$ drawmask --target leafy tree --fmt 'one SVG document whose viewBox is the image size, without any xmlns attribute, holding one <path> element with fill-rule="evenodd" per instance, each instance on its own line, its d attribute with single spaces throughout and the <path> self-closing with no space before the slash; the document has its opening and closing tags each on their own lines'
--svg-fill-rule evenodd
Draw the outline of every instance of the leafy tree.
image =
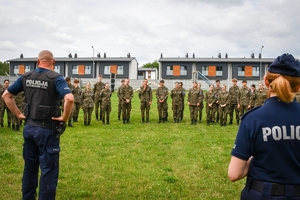
<svg viewBox="0 0 300 200">
<path fill-rule="evenodd" d="M 158 69 L 159 65 L 159 63 L 155 60 L 154 62 L 150 63 L 150 62 L 143 65 L 142 68 L 154 68 Z"/>
<path fill-rule="evenodd" d="M 5 62 L 3 64 L 0 60 L 0 75 L 6 75 L 5 72 L 8 73 L 9 73 L 9 63 Z"/>
</svg>

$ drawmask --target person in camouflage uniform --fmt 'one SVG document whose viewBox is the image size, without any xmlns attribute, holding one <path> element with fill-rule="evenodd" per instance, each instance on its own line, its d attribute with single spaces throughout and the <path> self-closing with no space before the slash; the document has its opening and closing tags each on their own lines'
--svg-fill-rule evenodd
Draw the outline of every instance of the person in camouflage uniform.
<svg viewBox="0 0 300 200">
<path fill-rule="evenodd" d="M 182 91 L 183 96 L 182 101 L 182 108 L 180 120 L 182 120 L 184 115 L 184 114 L 185 100 L 184 102 L 185 98 L 186 91 L 184 87 L 183 89 L 183 83 L 181 82 L 179 82 L 179 85 Z"/>
<path fill-rule="evenodd" d="M 100 96 L 102 104 L 102 122 L 103 126 L 105 123 L 105 118 L 106 120 L 106 124 L 110 124 L 110 120 L 111 104 L 111 99 L 112 93 L 110 89 L 109 88 L 109 84 L 107 83 L 105 83 L 105 88 L 100 92 Z"/>
<path fill-rule="evenodd" d="M 94 85 L 93 90 L 95 106 L 95 114 L 96 120 L 101 120 L 102 116 L 101 102 L 100 93 L 101 90 L 104 89 L 104 83 L 102 81 L 102 75 L 98 75 L 98 80 Z M 99 107 L 100 109 L 100 115 L 99 114 Z M 99 119 L 99 115 L 100 117 Z"/>
<path fill-rule="evenodd" d="M 124 85 L 125 81 L 126 80 L 122 79 L 121 82 L 120 88 L 119 86 L 117 93 L 118 99 L 118 119 L 120 122 L 122 107 L 122 101 L 121 94 L 120 94 L 122 86 Z"/>
<path fill-rule="evenodd" d="M 216 104 L 217 98 L 214 91 L 214 85 L 211 84 L 209 87 L 209 91 L 206 92 L 204 96 L 204 98 L 206 102 L 206 113 L 207 125 L 208 125 L 215 122 L 215 116 L 212 111 L 216 109 Z"/>
<path fill-rule="evenodd" d="M 7 119 L 8 126 L 10 129 L 11 125 L 11 112 L 6 105 L 2 97 L 0 99 L 0 126 L 3 127 L 4 119 L 4 115 L 6 109 Z M 3 90 L 1 95 L 1 97 L 4 92 L 9 86 L 10 82 L 8 79 L 5 79 L 4 81 Z"/>
<path fill-rule="evenodd" d="M 163 122 L 164 124 L 167 120 L 167 116 L 168 104 L 167 99 L 168 101 L 168 88 L 164 86 L 164 80 L 160 80 L 160 86 L 157 88 L 156 93 L 157 102 L 157 106 L 159 118 L 158 124 L 159 123 Z"/>
<path fill-rule="evenodd" d="M 197 119 L 199 116 L 199 123 L 203 122 L 202 121 L 202 113 L 204 106 L 203 101 L 204 97 L 204 93 L 202 89 L 201 90 L 201 85 L 202 84 L 198 83 L 198 86 L 197 86 L 199 90 L 199 94 L 201 99 L 200 101 L 200 105 L 198 106 L 197 113 L 197 117 L 198 115 Z"/>
<path fill-rule="evenodd" d="M 233 122 L 233 114 L 235 111 L 235 115 L 237 122 L 238 125 L 239 123 L 239 116 L 238 101 L 239 87 L 237 85 L 237 80 L 238 79 L 234 78 L 232 80 L 232 85 L 229 89 L 229 96 L 230 100 L 229 115 L 230 120 L 229 124 L 232 124 Z"/>
<path fill-rule="evenodd" d="M 88 82 L 86 85 L 85 89 L 82 91 L 81 96 L 81 106 L 83 110 L 84 116 L 84 125 L 86 126 L 90 125 L 91 121 L 91 118 L 94 106 L 94 96 L 93 91 L 90 87 L 90 83 Z"/>
<path fill-rule="evenodd" d="M 74 96 L 74 92 L 73 94 L 74 90 L 74 85 L 71 84 L 71 78 L 70 77 L 66 77 L 65 80 L 67 82 L 68 86 Z M 72 123 L 72 119 L 73 115 L 72 117 L 72 111 L 71 113 L 68 120 L 68 125 L 69 127 L 73 127 Z M 62 105 L 64 105 L 64 100 L 62 100 Z"/>
<path fill-rule="evenodd" d="M 130 123 L 130 115 L 132 107 L 131 103 L 133 96 L 133 88 L 129 85 L 130 81 L 128 78 L 125 81 L 125 82 L 124 86 L 121 87 L 120 96 L 121 94 L 122 104 L 122 112 L 123 124 L 128 123 Z"/>
<path fill-rule="evenodd" d="M 145 122 L 145 115 L 146 113 L 146 123 L 149 123 L 149 115 L 150 107 L 152 103 L 152 90 L 150 86 L 148 86 L 148 80 L 146 79 L 144 79 L 140 88 L 139 93 L 139 98 L 141 103 L 140 107 L 141 113 L 142 124 L 143 123 Z"/>
<path fill-rule="evenodd" d="M 251 97 L 251 104 L 250 102 L 251 106 L 253 103 L 254 107 L 257 107 L 263 105 L 264 102 L 267 98 L 267 90 L 264 86 L 262 82 L 259 82 L 258 87 L 259 85 L 259 87 Z"/>
<path fill-rule="evenodd" d="M 172 107 L 174 123 L 179 123 L 179 122 L 181 118 L 182 107 L 182 103 L 183 93 L 181 88 L 179 82 L 175 82 L 175 88 L 171 90 L 170 95 L 170 96 L 172 99 Z"/>
<path fill-rule="evenodd" d="M 215 116 L 216 122 L 218 122 L 220 117 L 219 116 L 219 103 L 220 102 L 216 101 L 216 105 L 214 109 L 213 110 L 213 115 Z M 221 91 L 220 80 L 216 80 L 216 87 L 214 87 L 214 92 L 216 96 L 217 100 L 218 99 L 218 95 Z"/>
<path fill-rule="evenodd" d="M 79 85 L 79 81 L 80 80 L 76 79 L 74 81 L 74 87 L 72 91 L 72 93 L 74 97 L 74 103 L 72 113 L 73 118 L 73 122 L 78 122 L 78 118 L 80 107 L 81 107 L 80 102 L 81 101 L 80 98 L 82 90 Z"/>
<path fill-rule="evenodd" d="M 24 97 L 25 99 L 24 95 L 24 92 L 22 92 L 18 93 L 15 97 L 14 95 L 14 100 L 19 110 L 22 111 L 23 109 Z M 14 115 L 11 111 L 11 116 L 12 130 L 19 131 L 20 131 L 20 120 L 16 117 L 18 116 Z"/>
<path fill-rule="evenodd" d="M 247 88 L 247 81 L 245 80 L 242 81 L 242 86 L 239 90 L 238 101 L 238 106 L 240 113 L 240 118 L 251 108 L 250 103 L 250 98 L 251 90 L 248 86 Z"/>
<path fill-rule="evenodd" d="M 296 101 L 299 103 L 300 103 L 300 91 L 297 91 L 295 94 Z"/>
<path fill-rule="evenodd" d="M 255 101 L 253 101 L 253 100 L 255 96 L 256 87 L 255 84 L 252 84 L 250 88 L 250 98 L 249 102 L 250 106 L 250 109 L 254 108 Z"/>
<path fill-rule="evenodd" d="M 197 119 L 198 117 L 197 112 L 200 106 L 201 101 L 202 99 L 200 95 L 201 95 L 199 88 L 198 90 L 198 85 L 196 81 L 193 82 L 193 87 L 189 89 L 188 96 L 188 100 L 187 98 L 189 108 L 190 110 L 190 114 L 191 124 L 192 124 L 196 125 Z"/>
<path fill-rule="evenodd" d="M 225 83 L 222 87 L 222 89 L 218 96 L 219 107 L 220 123 L 221 126 L 226 126 L 227 120 L 227 116 L 229 112 L 230 102 L 229 92 L 226 90 L 226 86 Z"/>
</svg>

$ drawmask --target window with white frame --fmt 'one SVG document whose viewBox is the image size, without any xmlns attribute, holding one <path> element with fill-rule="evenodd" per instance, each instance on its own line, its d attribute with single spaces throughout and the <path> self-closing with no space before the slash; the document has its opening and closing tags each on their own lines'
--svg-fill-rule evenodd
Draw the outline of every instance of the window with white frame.
<svg viewBox="0 0 300 200">
<path fill-rule="evenodd" d="M 19 72 L 19 67 L 20 66 L 16 65 L 12 68 L 14 69 L 14 74 L 18 74 Z"/>
<path fill-rule="evenodd" d="M 216 76 L 223 76 L 223 67 L 221 66 L 216 66 Z"/>
<path fill-rule="evenodd" d="M 238 66 L 238 76 L 245 76 L 245 67 L 243 66 Z"/>
<path fill-rule="evenodd" d="M 54 71 L 58 73 L 60 73 L 60 65 L 55 65 L 54 67 Z"/>
<path fill-rule="evenodd" d="M 208 76 L 208 66 L 202 66 L 202 73 L 204 76 Z"/>
<path fill-rule="evenodd" d="M 173 66 L 169 66 L 169 64 L 166 68 L 166 75 L 173 75 Z"/>
<path fill-rule="evenodd" d="M 109 75 L 110 73 L 110 66 L 104 66 L 104 74 Z"/>
<path fill-rule="evenodd" d="M 86 65 L 85 68 L 85 69 L 84 73 L 87 74 L 91 74 L 91 66 L 90 65 Z"/>
<path fill-rule="evenodd" d="M 255 77 L 259 77 L 260 72 L 260 68 L 257 66 L 253 66 L 252 69 L 252 76 Z"/>
<path fill-rule="evenodd" d="M 73 65 L 72 68 L 72 74 L 78 74 L 78 66 L 77 65 Z"/>
<path fill-rule="evenodd" d="M 30 65 L 26 65 L 25 68 L 25 73 L 30 71 L 31 69 L 30 70 Z"/>
<path fill-rule="evenodd" d="M 187 66 L 180 66 L 180 75 L 182 76 L 186 76 L 187 74 Z"/>
<path fill-rule="evenodd" d="M 119 65 L 118 67 L 117 65 L 117 74 L 119 75 L 123 75 L 124 73 L 124 66 Z"/>
</svg>

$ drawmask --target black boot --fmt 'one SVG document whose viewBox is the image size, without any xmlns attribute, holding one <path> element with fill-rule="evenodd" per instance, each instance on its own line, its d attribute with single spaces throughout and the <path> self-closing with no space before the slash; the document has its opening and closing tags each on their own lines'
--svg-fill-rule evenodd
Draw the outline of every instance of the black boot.
<svg viewBox="0 0 300 200">
<path fill-rule="evenodd" d="M 106 124 L 110 124 L 109 119 L 108 117 L 106 123 Z"/>
<path fill-rule="evenodd" d="M 167 122 L 167 118 L 162 118 L 162 122 L 165 123 Z"/>
<path fill-rule="evenodd" d="M 15 130 L 19 132 L 20 132 L 20 126 L 18 125 L 16 125 L 16 129 Z"/>
<path fill-rule="evenodd" d="M 239 125 L 239 120 L 237 120 L 237 125 Z"/>
<path fill-rule="evenodd" d="M 163 122 L 162 121 L 162 118 L 159 118 L 158 124 L 159 123 Z"/>
<path fill-rule="evenodd" d="M 177 119 L 175 117 L 174 119 L 174 123 L 177 123 Z"/>
<path fill-rule="evenodd" d="M 0 126 L 3 127 L 3 123 L 1 123 Z"/>
<path fill-rule="evenodd" d="M 8 123 L 8 128 L 12 127 L 11 126 L 11 123 Z"/>
<path fill-rule="evenodd" d="M 127 119 L 127 123 L 130 123 L 130 119 Z"/>
<path fill-rule="evenodd" d="M 195 119 L 194 118 L 193 124 L 196 125 L 197 120 Z"/>
<path fill-rule="evenodd" d="M 71 124 L 71 119 L 68 120 L 68 125 L 69 127 L 73 127 L 72 122 Z"/>
<path fill-rule="evenodd" d="M 123 119 L 123 124 L 127 123 L 126 122 L 126 119 L 124 117 Z"/>
<path fill-rule="evenodd" d="M 105 125 L 105 117 L 102 117 L 102 124 Z"/>
<path fill-rule="evenodd" d="M 97 114 L 96 117 L 97 122 L 99 119 Z"/>
<path fill-rule="evenodd" d="M 89 126 L 90 125 L 90 121 L 88 121 L 87 125 Z"/>
<path fill-rule="evenodd" d="M 120 116 L 118 116 L 118 121 L 120 121 Z"/>
<path fill-rule="evenodd" d="M 15 126 L 16 125 L 12 124 L 12 130 L 16 130 Z"/>
<path fill-rule="evenodd" d="M 223 126 L 226 126 L 226 122 L 225 123 L 224 121 Z"/>
<path fill-rule="evenodd" d="M 87 126 L 87 122 L 85 120 L 84 122 L 84 126 Z"/>
<path fill-rule="evenodd" d="M 141 122 L 144 123 L 145 121 L 143 117 Z"/>
<path fill-rule="evenodd" d="M 194 124 L 194 120 L 192 118 L 191 123 L 192 126 Z"/>
<path fill-rule="evenodd" d="M 149 118 L 146 118 L 146 123 L 149 123 Z"/>
<path fill-rule="evenodd" d="M 210 125 L 210 120 L 207 120 L 207 125 Z"/>
<path fill-rule="evenodd" d="M 233 120 L 231 118 L 230 121 L 229 125 L 232 125 Z"/>
</svg>

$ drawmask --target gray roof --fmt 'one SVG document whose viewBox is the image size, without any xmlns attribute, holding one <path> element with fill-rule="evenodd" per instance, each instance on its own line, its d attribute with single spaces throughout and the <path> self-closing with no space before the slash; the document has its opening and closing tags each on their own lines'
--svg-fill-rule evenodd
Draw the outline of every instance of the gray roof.
<svg viewBox="0 0 300 200">
<path fill-rule="evenodd" d="M 192 63 L 199 62 L 259 62 L 268 62 L 272 63 L 275 59 L 275 58 L 238 58 L 192 58 L 179 57 L 175 58 L 161 58 L 157 61 L 162 62 L 194 62 Z"/>
<path fill-rule="evenodd" d="M 123 61 L 130 62 L 136 58 L 134 57 L 105 57 L 107 58 L 101 57 L 102 58 L 94 57 L 79 57 L 75 58 L 63 57 L 55 57 L 56 62 L 64 62 L 81 61 L 88 61 L 92 62 L 94 60 L 95 62 L 100 61 L 104 62 L 107 61 Z M 8 60 L 6 61 L 9 62 L 33 62 L 37 61 L 37 57 L 33 58 L 19 58 Z"/>
</svg>

